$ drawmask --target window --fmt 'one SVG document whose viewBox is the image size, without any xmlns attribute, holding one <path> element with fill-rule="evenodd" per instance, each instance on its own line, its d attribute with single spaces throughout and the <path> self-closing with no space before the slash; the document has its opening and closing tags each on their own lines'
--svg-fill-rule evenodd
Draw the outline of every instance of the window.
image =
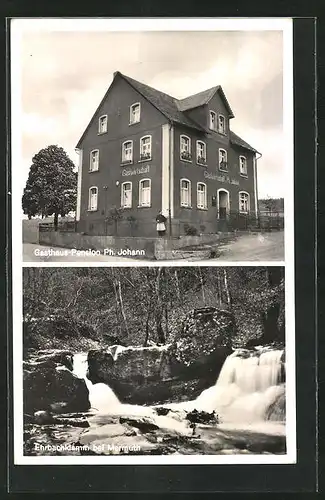
<svg viewBox="0 0 325 500">
<path fill-rule="evenodd" d="M 227 161 L 227 151 L 223 149 L 219 149 L 219 169 L 223 171 L 227 171 L 228 170 Z"/>
<path fill-rule="evenodd" d="M 151 180 L 149 179 L 142 179 L 139 183 L 139 206 L 142 207 L 147 207 L 151 205 Z"/>
<path fill-rule="evenodd" d="M 140 103 L 136 103 L 130 106 L 130 124 L 134 124 L 140 122 Z"/>
<path fill-rule="evenodd" d="M 108 132 L 107 131 L 107 115 L 102 115 L 104 116 L 99 117 L 98 133 L 100 134 Z"/>
<path fill-rule="evenodd" d="M 239 212 L 248 214 L 250 210 L 250 197 L 248 193 L 244 192 L 239 192 Z"/>
<path fill-rule="evenodd" d="M 191 207 L 191 182 L 187 179 L 181 179 L 180 182 L 180 205 L 183 207 Z"/>
<path fill-rule="evenodd" d="M 197 149 L 196 153 L 197 159 L 197 163 L 202 165 L 206 165 L 206 144 L 202 141 L 197 141 Z"/>
<path fill-rule="evenodd" d="M 132 183 L 130 182 L 123 182 L 121 188 L 121 207 L 126 208 L 131 208 L 132 206 Z"/>
<path fill-rule="evenodd" d="M 145 136 L 140 139 L 140 161 L 149 160 L 151 159 L 151 136 Z"/>
<path fill-rule="evenodd" d="M 180 158 L 185 161 L 191 161 L 192 157 L 191 152 L 191 140 L 188 136 L 182 135 L 180 137 Z"/>
<path fill-rule="evenodd" d="M 206 209 L 207 207 L 207 189 L 206 184 L 202 183 L 198 183 L 197 186 L 197 208 L 202 209 Z"/>
<path fill-rule="evenodd" d="M 96 187 L 91 187 L 89 190 L 88 211 L 95 211 L 97 210 L 98 200 L 98 188 Z"/>
<path fill-rule="evenodd" d="M 99 169 L 99 150 L 94 150 L 90 152 L 90 164 L 89 171 L 91 172 L 98 171 Z"/>
<path fill-rule="evenodd" d="M 247 176 L 247 162 L 246 157 L 242 156 L 239 157 L 240 174 L 246 176 Z"/>
<path fill-rule="evenodd" d="M 209 113 L 210 119 L 209 128 L 212 130 L 216 130 L 217 118 L 216 113 L 214 111 L 210 111 L 210 115 Z"/>
<path fill-rule="evenodd" d="M 122 145 L 122 163 L 132 163 L 133 159 L 133 141 L 124 141 Z"/>
<path fill-rule="evenodd" d="M 219 114 L 218 119 L 218 129 L 219 133 L 224 134 L 225 134 L 226 130 L 226 124 L 225 117 L 223 115 Z"/>
</svg>

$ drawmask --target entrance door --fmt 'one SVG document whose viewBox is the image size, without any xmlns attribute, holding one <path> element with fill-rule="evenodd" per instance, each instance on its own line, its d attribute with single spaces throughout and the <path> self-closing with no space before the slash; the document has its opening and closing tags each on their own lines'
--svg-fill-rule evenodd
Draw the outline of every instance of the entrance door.
<svg viewBox="0 0 325 500">
<path fill-rule="evenodd" d="M 229 195 L 228 191 L 224 190 L 218 190 L 217 197 L 218 195 L 218 216 L 219 222 L 218 226 L 220 231 L 226 231 L 228 230 L 227 225 L 227 216 L 229 209 Z"/>
</svg>

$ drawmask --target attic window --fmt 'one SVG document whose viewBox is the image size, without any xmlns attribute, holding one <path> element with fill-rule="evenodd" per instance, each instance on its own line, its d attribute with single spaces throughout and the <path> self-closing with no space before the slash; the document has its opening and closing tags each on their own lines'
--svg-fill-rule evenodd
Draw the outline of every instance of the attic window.
<svg viewBox="0 0 325 500">
<path fill-rule="evenodd" d="M 219 133 L 224 134 L 226 133 L 226 121 L 224 116 L 220 114 L 219 113 L 218 120 L 218 129 Z"/>
<path fill-rule="evenodd" d="M 100 117 L 99 116 L 98 134 L 105 133 L 107 132 L 107 115 L 104 115 Z"/>
<path fill-rule="evenodd" d="M 140 122 L 140 103 L 134 103 L 134 104 L 130 106 L 130 124 L 132 124 Z"/>
<path fill-rule="evenodd" d="M 216 130 L 217 128 L 217 117 L 215 112 L 214 111 L 210 111 L 210 117 L 209 128 L 212 130 Z"/>
</svg>

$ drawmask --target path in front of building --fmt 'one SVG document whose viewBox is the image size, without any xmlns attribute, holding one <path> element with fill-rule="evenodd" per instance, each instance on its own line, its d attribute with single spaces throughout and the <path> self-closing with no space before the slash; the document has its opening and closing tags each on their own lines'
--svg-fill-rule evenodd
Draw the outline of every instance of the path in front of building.
<svg viewBox="0 0 325 500">
<path fill-rule="evenodd" d="M 221 261 L 284 261 L 284 231 L 274 231 L 276 232 L 241 235 L 236 238 L 236 239 L 222 243 L 218 246 L 218 252 L 219 254 L 216 260 Z"/>
<path fill-rule="evenodd" d="M 53 251 L 57 251 L 64 252 L 70 250 L 66 248 L 54 247 L 50 247 L 36 244 L 24 243 L 23 246 L 23 262 L 92 262 L 138 262 L 138 259 L 133 259 L 124 257 L 114 256 L 106 256 L 102 255 L 90 256 L 82 256 L 78 257 L 74 255 L 63 255 L 57 256 L 51 255 L 44 255 L 49 254 Z M 36 254 L 42 252 L 41 256 Z"/>
</svg>

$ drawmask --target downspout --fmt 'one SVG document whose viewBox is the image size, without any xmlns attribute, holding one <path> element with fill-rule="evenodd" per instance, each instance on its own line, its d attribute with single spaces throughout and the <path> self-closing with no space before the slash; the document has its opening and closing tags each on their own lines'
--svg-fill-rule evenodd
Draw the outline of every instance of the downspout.
<svg viewBox="0 0 325 500">
<path fill-rule="evenodd" d="M 172 186 L 171 177 L 171 167 L 173 151 L 172 150 L 172 131 L 173 125 L 171 121 L 169 121 L 169 149 L 168 170 L 168 207 L 169 229 L 169 237 L 171 240 L 172 236 L 172 227 L 171 200 L 172 196 L 171 190 Z"/>
<path fill-rule="evenodd" d="M 262 156 L 262 154 L 257 152 L 259 155 L 258 157 L 255 157 L 254 162 L 254 186 L 255 204 L 255 211 L 256 219 L 258 219 L 258 215 L 259 211 L 258 206 L 258 198 L 257 179 L 257 160 L 259 160 Z"/>
</svg>

